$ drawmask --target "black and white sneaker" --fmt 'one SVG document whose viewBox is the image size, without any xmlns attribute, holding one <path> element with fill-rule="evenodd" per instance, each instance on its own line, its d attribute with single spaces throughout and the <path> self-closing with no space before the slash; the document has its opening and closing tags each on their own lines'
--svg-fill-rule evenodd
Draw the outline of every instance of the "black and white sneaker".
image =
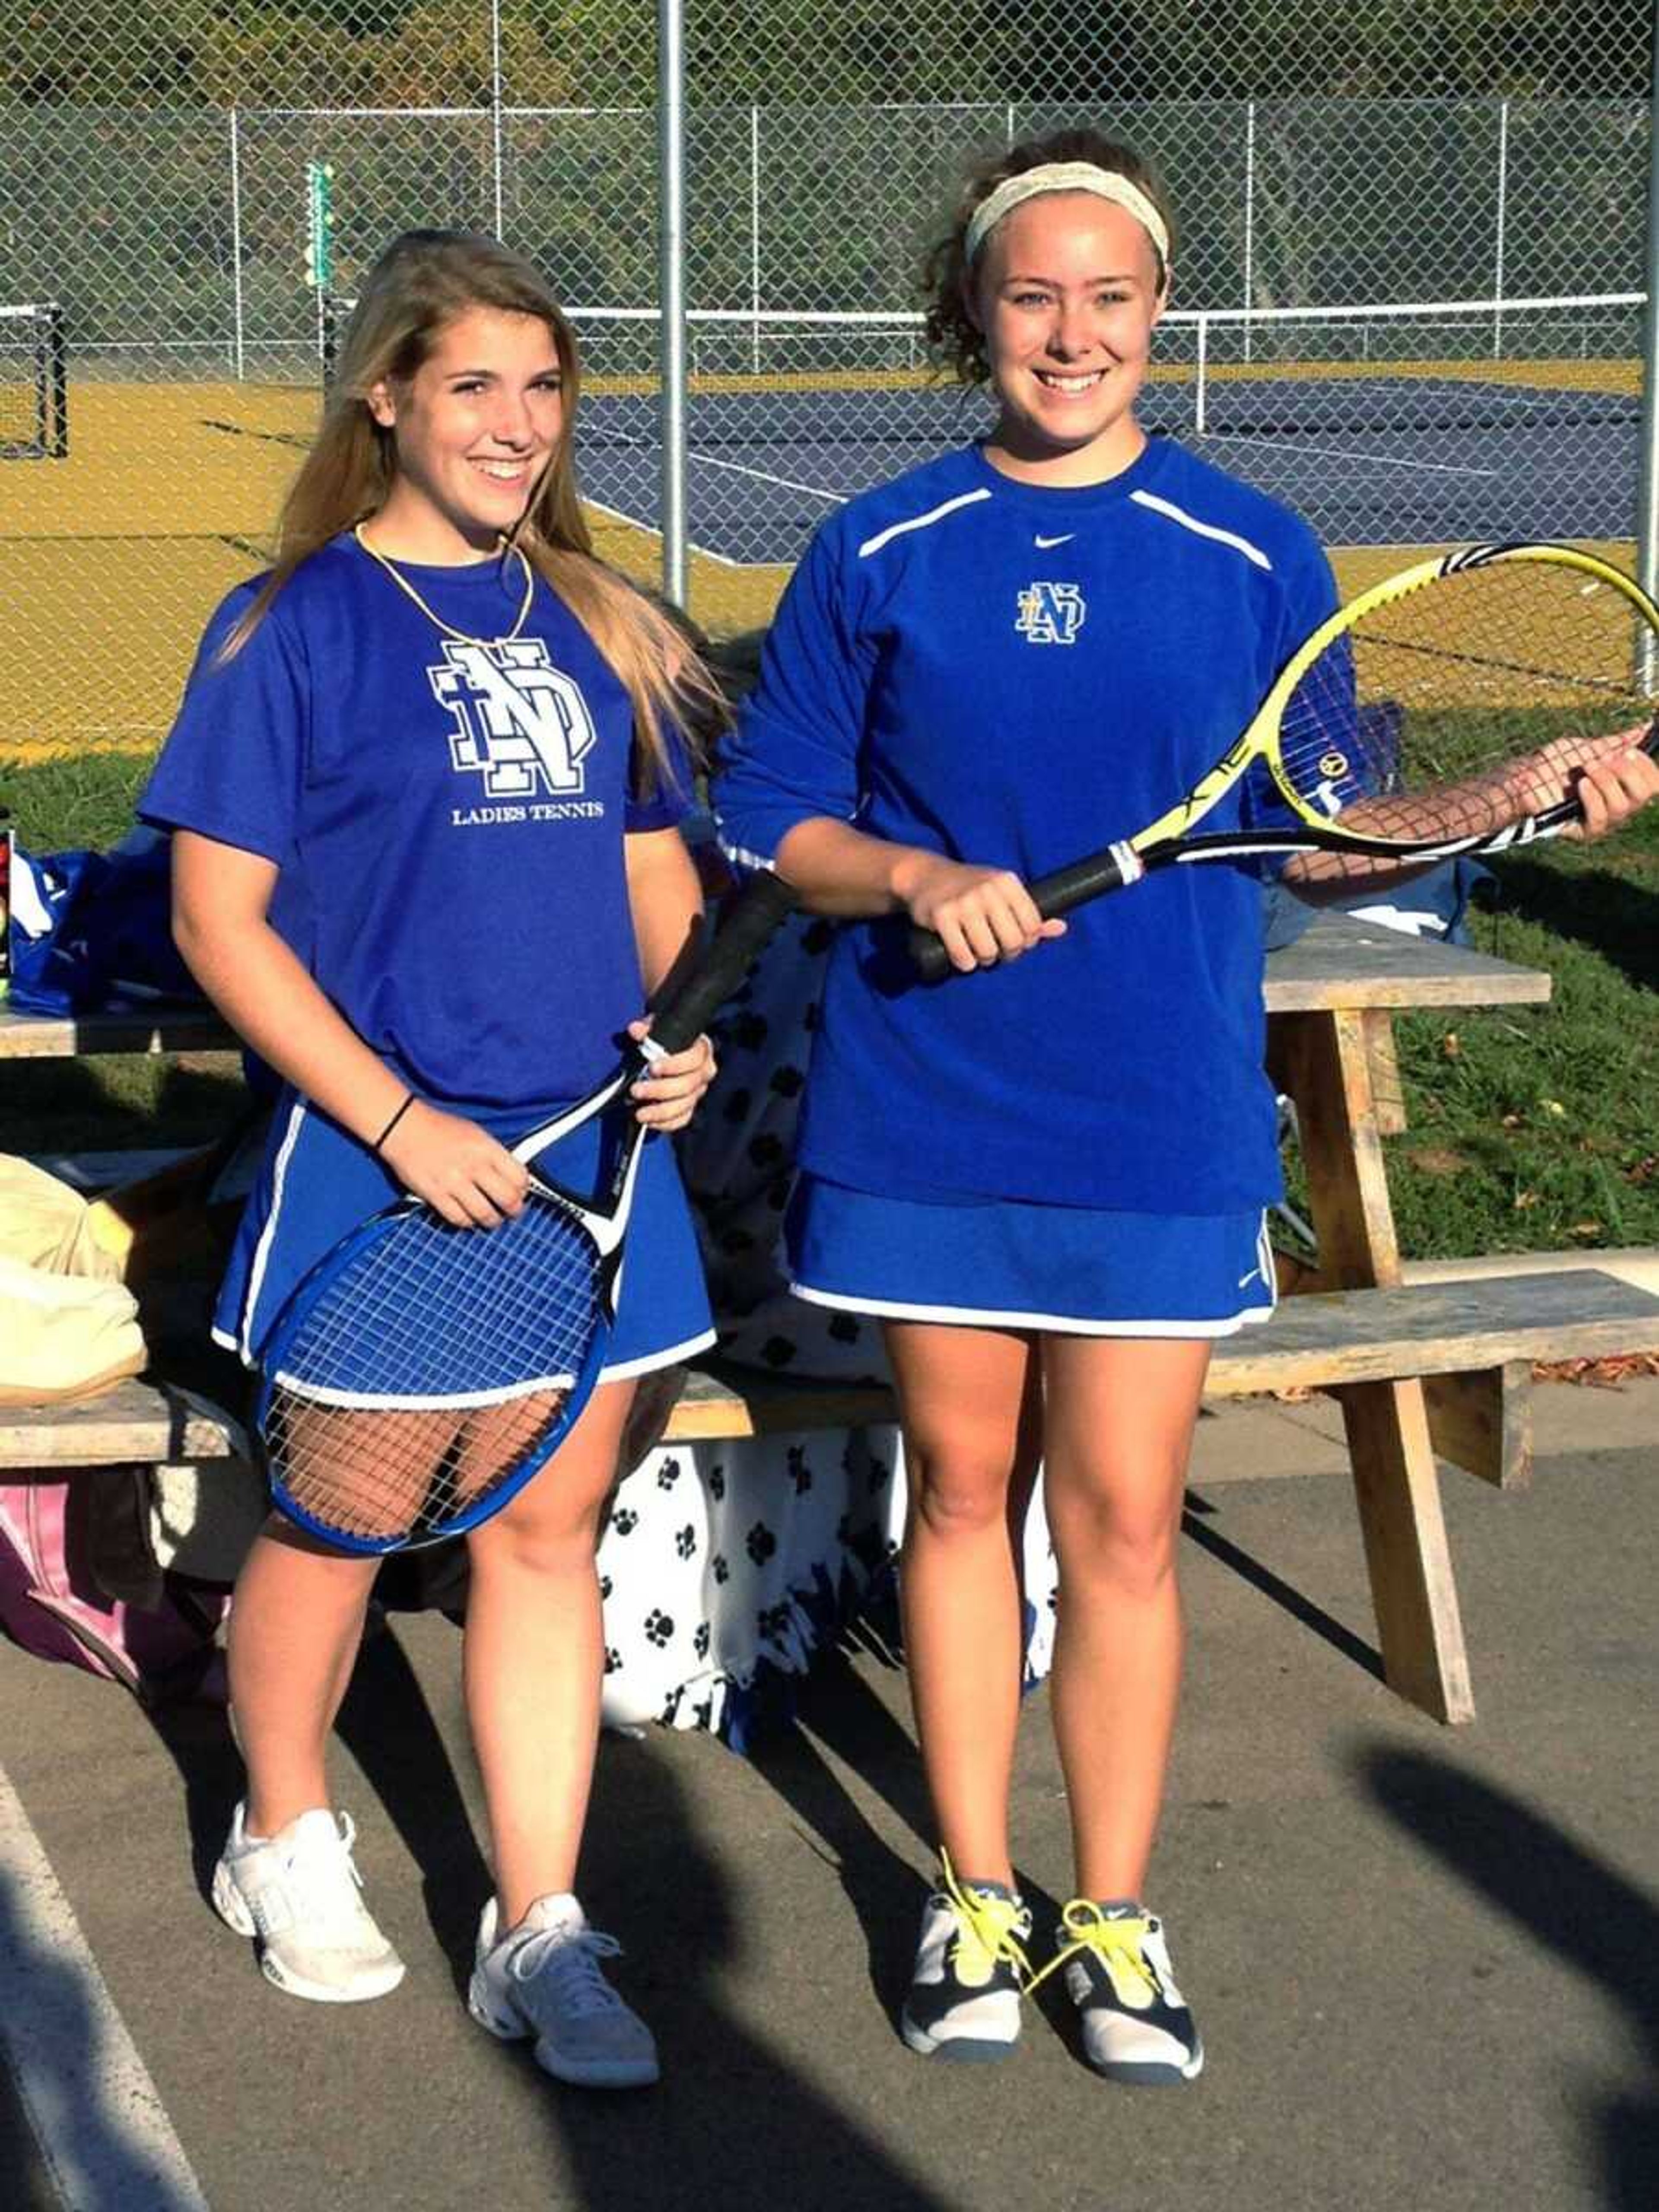
<svg viewBox="0 0 1659 2212">
<path fill-rule="evenodd" d="M 1030 1972 L 1024 1947 L 1032 1929 L 1030 1912 L 1018 1896 L 1000 1882 L 957 1882 L 946 1862 L 938 1887 L 926 1903 L 914 1976 L 901 2018 L 901 2031 L 907 2045 L 918 2053 L 959 2061 L 993 2061 L 1010 2056 L 1018 2039 L 1021 1991 Z"/>
<path fill-rule="evenodd" d="M 1036 1979 L 1062 1968 L 1067 1990 L 1079 2010 L 1085 2053 L 1091 2067 L 1109 2080 L 1132 2085 L 1176 2085 L 1196 2079 L 1205 2063 L 1201 2039 L 1174 1978 L 1162 1923 L 1136 1904 L 1073 1899 L 1063 1910 L 1059 1950 Z"/>
</svg>

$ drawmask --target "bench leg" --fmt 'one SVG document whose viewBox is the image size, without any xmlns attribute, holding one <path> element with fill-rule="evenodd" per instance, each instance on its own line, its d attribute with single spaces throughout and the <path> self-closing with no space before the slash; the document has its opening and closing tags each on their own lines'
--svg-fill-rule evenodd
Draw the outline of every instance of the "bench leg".
<svg viewBox="0 0 1659 2212">
<path fill-rule="evenodd" d="M 1467 1656 L 1420 1382 L 1352 1385 L 1337 1393 L 1342 1406 L 1386 1680 L 1399 1693 L 1443 1723 L 1461 1723 L 1474 1717 Z M 1385 1171 L 1372 1070 L 1386 1061 L 1387 1014 L 1340 1009 L 1277 1017 L 1272 1026 L 1270 1066 L 1297 1105 L 1322 1277 L 1338 1288 L 1397 1285 L 1401 1271 Z"/>
<path fill-rule="evenodd" d="M 1528 1487 L 1532 1467 L 1531 1363 L 1518 1359 L 1492 1369 L 1431 1377 L 1425 1383 L 1430 1434 L 1435 1455 L 1504 1491 Z"/>
<path fill-rule="evenodd" d="M 1386 1680 L 1394 1691 L 1444 1723 L 1459 1724 L 1473 1719 L 1474 1710 L 1464 1642 L 1421 1383 L 1411 1381 L 1348 1386 L 1340 1393 Z"/>
</svg>

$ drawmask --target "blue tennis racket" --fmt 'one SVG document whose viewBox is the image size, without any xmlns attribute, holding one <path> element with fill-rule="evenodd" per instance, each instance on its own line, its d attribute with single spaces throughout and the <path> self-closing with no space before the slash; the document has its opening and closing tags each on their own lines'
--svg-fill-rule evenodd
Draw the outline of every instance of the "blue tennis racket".
<svg viewBox="0 0 1659 2212">
<path fill-rule="evenodd" d="M 339 1549 L 369 1556 L 434 1542 L 475 1527 L 507 1503 L 551 1456 L 576 1421 L 600 1373 L 614 1322 L 628 1223 L 646 1136 L 628 1091 L 651 1062 L 691 1042 L 732 993 L 795 902 L 779 878 L 763 874 L 748 884 L 690 976 L 655 1015 L 652 1031 L 590 1095 L 525 1136 L 513 1150 L 531 1172 L 522 1211 L 490 1230 L 451 1225 L 425 1202 L 408 1197 L 354 1228 L 307 1273 L 286 1303 L 262 1349 L 263 1381 L 255 1412 L 275 1504 L 289 1519 Z M 611 1165 L 602 1193 L 585 1200 L 559 1182 L 556 1149 L 575 1130 L 607 1114 L 612 1119 Z"/>
</svg>

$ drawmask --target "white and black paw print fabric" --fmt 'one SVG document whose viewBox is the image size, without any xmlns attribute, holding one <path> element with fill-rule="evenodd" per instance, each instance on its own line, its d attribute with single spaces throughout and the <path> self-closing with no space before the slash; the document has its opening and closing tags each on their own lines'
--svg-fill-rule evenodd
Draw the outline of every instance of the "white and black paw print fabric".
<svg viewBox="0 0 1659 2212">
<path fill-rule="evenodd" d="M 656 1448 L 621 1485 L 599 1551 L 606 1645 L 604 1717 L 611 1726 L 653 1722 L 714 1732 L 740 1751 L 757 1729 L 791 1711 L 794 1689 L 813 1660 L 889 1583 L 906 1512 L 902 1449 L 896 1428 L 884 1425 Z M 1040 1489 L 1025 1533 L 1027 1682 L 1046 1674 L 1053 1645 L 1054 1571 Z"/>
</svg>

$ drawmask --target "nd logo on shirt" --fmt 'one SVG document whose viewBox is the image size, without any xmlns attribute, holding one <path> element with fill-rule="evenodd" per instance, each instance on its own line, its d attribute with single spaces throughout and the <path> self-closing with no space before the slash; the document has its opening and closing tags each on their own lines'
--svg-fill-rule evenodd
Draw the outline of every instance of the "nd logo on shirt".
<svg viewBox="0 0 1659 2212">
<path fill-rule="evenodd" d="M 1086 605 L 1079 585 L 1047 581 L 1032 581 L 1018 594 L 1016 630 L 1033 644 L 1073 645 L 1086 617 Z"/>
<path fill-rule="evenodd" d="M 596 740 L 596 728 L 582 691 L 574 680 L 551 665 L 543 640 L 526 639 L 485 644 L 450 641 L 445 645 L 446 664 L 427 670 L 434 696 L 454 715 L 456 726 L 448 741 L 455 769 L 482 775 L 484 793 L 490 799 L 527 799 L 544 784 L 549 793 L 563 798 L 583 792 L 582 759 Z"/>
</svg>

